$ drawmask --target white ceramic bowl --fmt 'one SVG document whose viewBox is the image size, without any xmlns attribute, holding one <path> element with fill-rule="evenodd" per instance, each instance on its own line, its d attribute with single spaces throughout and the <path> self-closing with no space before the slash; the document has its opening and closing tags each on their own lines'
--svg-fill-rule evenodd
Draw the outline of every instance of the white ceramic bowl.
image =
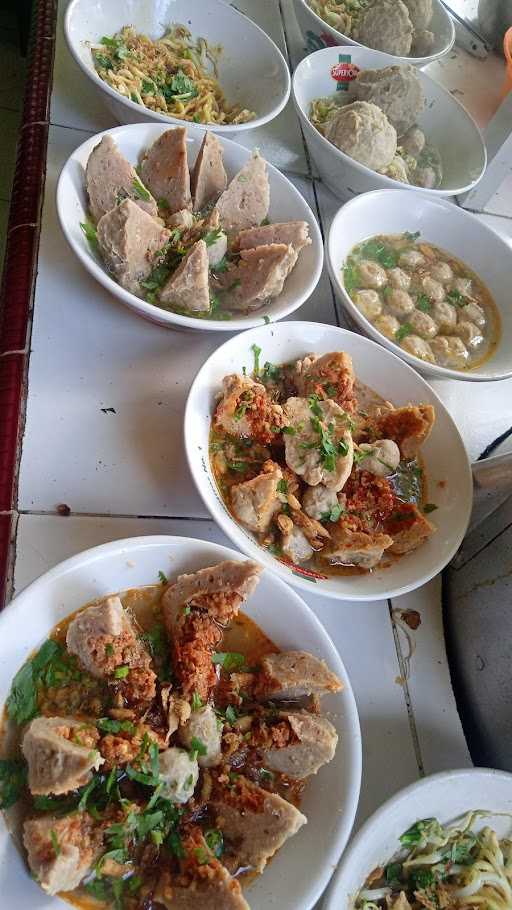
<svg viewBox="0 0 512 910">
<path fill-rule="evenodd" d="M 290 75 L 285 59 L 273 41 L 250 19 L 223 0 L 112 0 L 72 0 L 66 12 L 64 30 L 69 49 L 77 64 L 95 87 L 106 106 L 120 123 L 152 122 L 182 124 L 182 120 L 155 112 L 124 97 L 100 79 L 93 65 L 90 44 L 98 43 L 104 35 L 110 36 L 126 25 L 132 25 L 135 29 L 153 39 L 160 38 L 166 27 L 174 23 L 186 24 L 194 38 L 201 36 L 213 45 L 221 45 L 223 50 L 218 66 L 219 81 L 228 103 L 236 103 L 256 113 L 256 118 L 244 124 L 224 125 L 208 125 L 212 131 L 228 135 L 259 127 L 275 118 L 285 106 L 290 92 Z"/>
<path fill-rule="evenodd" d="M 269 163 L 270 202 L 269 217 L 271 221 L 305 220 L 309 225 L 312 243 L 301 252 L 297 264 L 288 278 L 281 294 L 260 310 L 226 320 L 200 319 L 167 311 L 142 300 L 120 286 L 108 273 L 98 252 L 92 250 L 80 227 L 80 223 L 87 219 L 87 202 L 85 184 L 85 169 L 89 155 L 105 134 L 111 135 L 121 151 L 132 164 L 136 165 L 142 154 L 169 126 L 157 124 L 142 123 L 118 127 L 96 135 L 88 139 L 72 153 L 63 168 L 57 185 L 57 210 L 62 229 L 69 244 L 89 273 L 111 293 L 135 312 L 153 322 L 167 327 L 178 326 L 198 330 L 233 332 L 262 324 L 265 315 L 273 321 L 278 320 L 298 309 L 311 295 L 321 275 L 323 263 L 323 246 L 321 234 L 314 215 L 304 198 L 288 179 L 275 167 Z M 224 161 L 229 179 L 233 177 L 251 156 L 251 151 L 222 136 L 218 137 L 224 149 Z M 199 150 L 203 135 L 202 130 L 187 125 L 188 135 L 189 162 L 191 167 Z"/>
<path fill-rule="evenodd" d="M 356 704 L 345 669 L 335 648 L 320 622 L 300 597 L 270 573 L 264 572 L 255 592 L 244 609 L 280 647 L 295 649 L 307 649 L 325 660 L 344 682 L 343 692 L 324 698 L 323 704 L 338 731 L 340 739 L 335 758 L 308 782 L 301 807 L 308 818 L 308 824 L 286 845 L 260 878 L 248 889 L 248 899 L 253 910 L 263 910 L 274 905 L 285 910 L 308 910 L 315 904 L 330 878 L 349 836 L 358 803 L 361 771 L 361 740 Z M 0 614 L 0 638 L 10 644 L 0 653 L 0 706 L 5 702 L 14 675 L 30 653 L 41 644 L 54 624 L 93 598 L 134 587 L 158 583 L 159 569 L 171 577 L 228 559 L 243 559 L 239 553 L 210 542 L 170 536 L 150 536 L 118 541 L 91 549 L 61 563 L 28 587 Z M 30 877 L 24 861 L 15 848 L 0 817 L 0 892 L 5 910 L 23 907 L 40 910 L 67 906 L 58 899 L 46 897 Z"/>
<path fill-rule="evenodd" d="M 336 30 L 313 11 L 306 0 L 294 0 L 295 13 L 305 41 L 307 51 L 312 52 L 325 47 L 341 45 L 353 45 L 366 47 L 358 42 Z M 394 63 L 407 62 L 417 66 L 423 66 L 442 57 L 450 51 L 454 43 L 455 37 L 455 30 L 453 22 L 440 0 L 433 0 L 433 14 L 430 29 L 435 35 L 435 42 L 430 55 L 419 57 L 402 57 L 391 55 Z"/>
<path fill-rule="evenodd" d="M 403 190 L 381 190 L 361 195 L 340 208 L 331 225 L 326 248 L 328 267 L 336 294 L 351 317 L 365 333 L 405 360 L 421 372 L 432 377 L 474 381 L 500 380 L 512 376 L 512 302 L 510 298 L 510 273 L 512 269 L 512 252 L 508 244 L 490 228 L 473 215 L 445 200 L 429 198 L 423 195 L 413 195 Z M 420 231 L 422 239 L 434 243 L 462 260 L 476 272 L 490 290 L 501 315 L 502 330 L 500 343 L 492 357 L 471 371 L 459 371 L 427 363 L 409 354 L 378 331 L 363 315 L 351 299 L 344 286 L 343 267 L 350 252 L 356 244 L 377 234 L 398 234 L 406 231 Z"/>
<path fill-rule="evenodd" d="M 486 149 L 480 130 L 461 104 L 446 90 L 422 71 L 418 73 L 426 100 L 426 105 L 417 122 L 430 141 L 439 151 L 443 166 L 443 181 L 438 189 L 421 189 L 380 174 L 354 160 L 326 139 L 309 121 L 310 103 L 317 98 L 334 94 L 338 84 L 331 74 L 331 69 L 338 61 L 340 53 L 350 57 L 352 63 L 361 69 L 378 69 L 397 63 L 394 57 L 358 46 L 346 46 L 320 50 L 304 58 L 294 72 L 292 84 L 293 99 L 302 125 L 308 147 L 322 179 L 335 195 L 343 199 L 374 189 L 401 187 L 435 197 L 458 195 L 474 187 L 483 175 L 486 165 Z"/>
<path fill-rule="evenodd" d="M 424 778 L 402 790 L 383 805 L 371 816 L 358 832 L 346 851 L 329 889 L 322 910 L 350 910 L 353 906 L 353 899 L 372 870 L 387 863 L 400 847 L 398 837 L 418 820 L 435 817 L 443 824 L 450 823 L 472 809 L 477 809 L 508 813 L 512 812 L 512 775 L 501 771 L 479 768 L 447 771 Z M 479 819 L 475 826 L 478 831 L 488 823 L 501 837 L 512 835 L 512 819 L 496 817 L 488 819 Z"/>
<path fill-rule="evenodd" d="M 192 385 L 186 406 L 184 426 L 185 444 L 189 466 L 200 495 L 216 522 L 239 548 L 293 585 L 310 591 L 313 583 L 317 592 L 339 600 L 362 601 L 382 600 L 418 588 L 443 569 L 458 549 L 467 528 L 472 502 L 472 475 L 464 445 L 454 422 L 443 404 L 427 383 L 405 363 L 381 347 L 357 334 L 333 326 L 303 322 L 285 322 L 254 329 L 227 341 L 213 353 L 200 370 Z M 235 521 L 222 501 L 210 466 L 208 454 L 210 425 L 223 377 L 232 372 L 240 373 L 245 365 L 249 374 L 253 366 L 252 344 L 262 348 L 261 363 L 267 360 L 275 364 L 291 361 L 311 352 L 321 354 L 334 351 L 345 351 L 352 355 L 356 377 L 398 406 L 413 403 L 431 403 L 436 409 L 436 421 L 430 437 L 421 450 L 426 468 L 429 496 L 438 507 L 432 517 L 438 531 L 418 550 L 399 559 L 391 567 L 356 576 L 305 576 L 260 547 L 253 536 Z"/>
</svg>

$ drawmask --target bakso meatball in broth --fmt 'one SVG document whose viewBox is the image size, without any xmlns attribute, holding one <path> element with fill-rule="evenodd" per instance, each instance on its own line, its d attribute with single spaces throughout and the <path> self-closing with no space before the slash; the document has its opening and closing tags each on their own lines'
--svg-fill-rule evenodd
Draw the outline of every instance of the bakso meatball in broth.
<svg viewBox="0 0 512 910">
<path fill-rule="evenodd" d="M 361 260 L 358 265 L 358 267 L 362 285 L 366 288 L 373 289 L 379 289 L 385 286 L 387 282 L 386 270 L 377 263 L 370 260 Z"/>
<path fill-rule="evenodd" d="M 436 335 L 438 330 L 437 325 L 433 318 L 428 314 L 415 308 L 408 318 L 409 323 L 420 337 L 427 340 L 432 338 Z"/>
<path fill-rule="evenodd" d="M 411 279 L 407 272 L 398 267 L 388 269 L 388 283 L 394 288 L 405 290 L 408 290 L 411 282 Z"/>
<path fill-rule="evenodd" d="M 354 302 L 363 315 L 368 319 L 372 321 L 382 312 L 382 303 L 378 294 L 375 290 L 365 289 L 356 292 L 354 296 Z"/>
<path fill-rule="evenodd" d="M 390 289 L 385 296 L 387 306 L 391 312 L 399 318 L 404 317 L 414 309 L 414 302 L 408 292 L 400 289 Z"/>
<path fill-rule="evenodd" d="M 442 284 L 428 275 L 421 280 L 421 286 L 424 293 L 433 301 L 442 301 L 445 297 L 445 290 Z"/>
<path fill-rule="evenodd" d="M 439 301 L 434 304 L 432 308 L 432 317 L 438 327 L 438 331 L 450 333 L 454 330 L 457 322 L 457 312 L 455 307 L 446 301 Z"/>
<path fill-rule="evenodd" d="M 401 343 L 401 348 L 408 353 L 426 362 L 435 363 L 434 354 L 428 342 L 416 335 L 412 334 L 404 338 Z"/>
<path fill-rule="evenodd" d="M 382 314 L 376 318 L 374 324 L 375 328 L 390 340 L 395 340 L 396 333 L 400 327 L 400 323 L 394 316 L 386 314 Z"/>
</svg>

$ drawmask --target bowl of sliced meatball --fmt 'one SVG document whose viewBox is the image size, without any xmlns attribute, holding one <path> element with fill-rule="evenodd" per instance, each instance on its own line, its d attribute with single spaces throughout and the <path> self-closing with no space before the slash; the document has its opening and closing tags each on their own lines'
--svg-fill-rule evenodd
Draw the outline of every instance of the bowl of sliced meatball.
<svg viewBox="0 0 512 910">
<path fill-rule="evenodd" d="M 355 699 L 343 663 L 323 627 L 301 597 L 257 563 L 228 548 L 210 542 L 162 535 L 115 541 L 79 554 L 48 571 L 20 594 L 0 617 L 2 635 L 13 643 L 0 662 L 0 703 L 4 709 L 0 747 L 0 882 L 4 907 L 89 907 L 168 910 L 193 907 L 264 910 L 275 900 L 279 906 L 310 910 L 322 895 L 348 839 L 358 803 L 361 773 L 361 737 Z"/>
<path fill-rule="evenodd" d="M 283 174 L 260 155 L 214 133 L 189 126 L 172 127 L 143 123 L 119 127 L 90 138 L 73 152 L 62 170 L 57 189 L 57 209 L 64 236 L 84 266 L 109 292 L 137 314 L 163 326 L 216 331 L 235 331 L 283 318 L 305 303 L 319 280 L 323 264 L 323 242 L 314 214 L 301 194 Z"/>
<path fill-rule="evenodd" d="M 380 600 L 416 589 L 442 570 L 458 549 L 467 527 L 472 501 L 472 476 L 463 442 L 449 413 L 424 379 L 395 355 L 358 334 L 332 326 L 301 322 L 285 322 L 253 329 L 228 341 L 210 356 L 193 382 L 185 410 L 184 435 L 189 468 L 205 505 L 224 532 L 252 559 L 257 559 L 290 584 L 340 600 L 359 601 Z"/>
<path fill-rule="evenodd" d="M 412 206 L 410 193 L 400 190 L 381 190 L 364 194 L 346 204 L 336 215 L 331 226 L 326 249 L 328 266 L 336 294 L 352 321 L 369 336 L 397 354 L 421 372 L 432 377 L 476 381 L 502 380 L 512 375 L 510 348 L 512 337 L 512 313 L 508 284 L 512 253 L 507 242 L 475 216 L 443 200 L 416 196 Z"/>
</svg>

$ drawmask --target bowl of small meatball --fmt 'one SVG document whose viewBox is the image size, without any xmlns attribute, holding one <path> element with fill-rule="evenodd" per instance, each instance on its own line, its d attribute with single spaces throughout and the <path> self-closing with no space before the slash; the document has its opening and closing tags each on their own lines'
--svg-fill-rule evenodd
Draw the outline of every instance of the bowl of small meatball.
<svg viewBox="0 0 512 910">
<path fill-rule="evenodd" d="M 512 376 L 512 311 L 508 286 L 512 253 L 506 241 L 472 214 L 443 200 L 411 195 L 404 190 L 381 190 L 361 195 L 339 210 L 332 223 L 327 244 L 327 261 L 336 294 L 350 317 L 367 335 L 398 355 L 421 372 L 431 377 L 475 381 L 501 380 Z"/>
</svg>

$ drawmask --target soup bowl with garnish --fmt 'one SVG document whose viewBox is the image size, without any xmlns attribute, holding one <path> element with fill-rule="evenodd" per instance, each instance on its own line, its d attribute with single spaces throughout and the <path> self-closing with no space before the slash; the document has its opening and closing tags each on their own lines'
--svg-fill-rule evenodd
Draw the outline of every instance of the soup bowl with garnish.
<svg viewBox="0 0 512 910">
<path fill-rule="evenodd" d="M 83 552 L 56 566 L 24 590 L 0 616 L 1 635 L 12 643 L 0 659 L 0 705 L 6 706 L 0 752 L 0 799 L 6 812 L 0 819 L 0 883 L 3 907 L 57 908 L 65 906 L 119 908 L 184 905 L 229 906 L 262 910 L 276 900 L 279 906 L 310 910 L 319 899 L 346 844 L 357 808 L 361 773 L 361 737 L 355 701 L 345 669 L 323 626 L 301 598 L 279 579 L 231 549 L 210 542 L 163 535 L 120 540 Z M 307 749 L 303 741 L 315 731 L 321 736 Z"/>
<path fill-rule="evenodd" d="M 510 901 L 512 840 L 512 774 L 485 768 L 466 768 L 433 774 L 406 787 L 381 806 L 363 825 L 345 853 L 324 900 L 325 910 L 361 910 L 371 904 L 372 908 L 406 908 L 414 904 L 437 906 L 439 898 L 449 906 L 463 905 L 469 908 L 487 906 L 506 907 Z"/>
<path fill-rule="evenodd" d="M 85 0 L 74 0 L 68 6 L 64 23 L 65 37 L 71 54 L 108 109 L 120 123 L 154 122 L 173 124 L 193 121 L 225 135 L 257 129 L 275 118 L 285 106 L 290 93 L 290 77 L 287 64 L 281 52 L 269 36 L 250 19 L 231 5 L 220 0 L 165 0 L 157 3 L 152 0 L 98 0 L 93 4 Z"/>
<path fill-rule="evenodd" d="M 196 486 L 212 516 L 240 549 L 295 586 L 341 600 L 362 601 L 379 600 L 410 591 L 432 578 L 451 560 L 465 533 L 472 504 L 472 477 L 465 448 L 453 420 L 430 386 L 402 360 L 364 337 L 336 327 L 312 323 L 294 322 L 259 327 L 232 339 L 212 354 L 198 373 L 190 391 L 185 412 L 184 433 L 188 461 Z"/>
<path fill-rule="evenodd" d="M 317 221 L 304 197 L 282 173 L 259 154 L 223 137 L 193 127 L 167 127 L 161 124 L 140 123 L 121 126 L 89 138 L 71 154 L 61 173 L 57 189 L 57 209 L 61 227 L 72 250 L 92 276 L 114 296 L 140 316 L 167 327 L 226 332 L 238 331 L 290 315 L 310 297 L 320 278 L 323 264 L 323 244 Z"/>
<path fill-rule="evenodd" d="M 442 200 L 416 196 L 400 190 L 385 190 L 364 194 L 346 204 L 335 216 L 330 229 L 327 245 L 327 263 L 336 294 L 352 320 L 368 335 L 428 376 L 473 381 L 500 380 L 512 376 L 512 307 L 510 303 L 509 276 L 512 265 L 512 252 L 506 241 L 471 213 Z"/>
</svg>

